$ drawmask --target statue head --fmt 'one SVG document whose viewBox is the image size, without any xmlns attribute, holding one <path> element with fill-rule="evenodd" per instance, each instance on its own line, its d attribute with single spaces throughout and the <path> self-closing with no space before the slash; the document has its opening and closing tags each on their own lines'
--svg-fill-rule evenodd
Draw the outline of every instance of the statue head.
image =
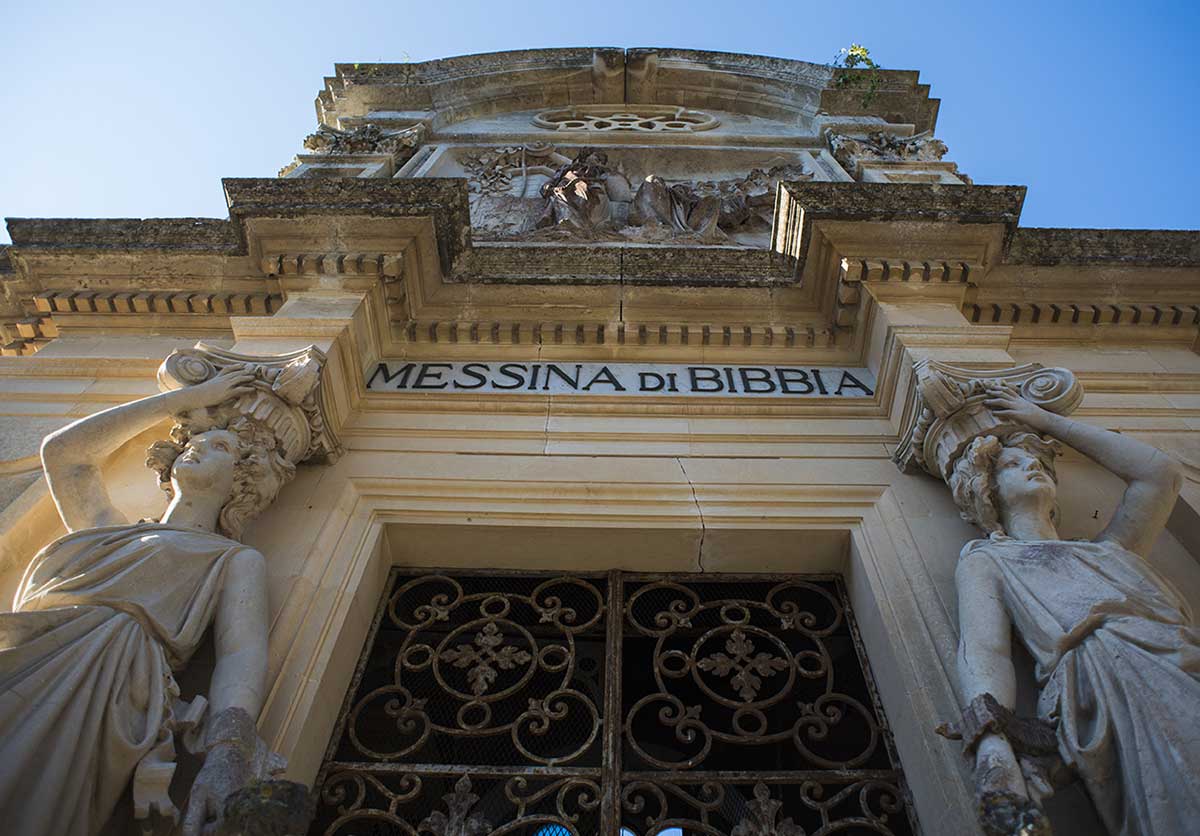
<svg viewBox="0 0 1200 836">
<path fill-rule="evenodd" d="M 193 349 L 176 350 L 163 362 L 158 375 L 161 389 L 170 390 L 205 382 L 224 369 L 234 366 L 254 373 L 249 392 L 217 405 L 192 409 L 177 415 L 168 441 L 158 441 L 150 447 L 146 464 L 158 473 L 160 486 L 172 497 L 205 497 L 210 503 L 222 502 L 216 523 L 220 533 L 237 540 L 248 522 L 268 507 L 284 485 L 294 476 L 297 463 L 316 458 L 330 461 L 336 458 L 340 449 L 335 435 L 328 429 L 318 383 L 325 356 L 313 347 L 277 357 L 258 357 L 237 354 L 201 344 Z"/>
<path fill-rule="evenodd" d="M 954 464 L 947 480 L 963 518 L 974 523 L 988 533 L 1006 533 L 1004 521 L 1018 514 L 1036 514 L 1052 522 L 1057 521 L 1055 458 L 1059 450 L 1058 444 L 1031 432 L 1021 431 L 1001 438 L 995 435 L 980 436 L 971 441 Z"/>
<path fill-rule="evenodd" d="M 209 411 L 209 420 L 195 429 L 182 422 L 172 429 L 170 441 L 158 441 L 148 450 L 147 465 L 158 473 L 160 487 L 171 497 L 198 494 L 220 495 L 225 498 L 218 517 L 218 531 L 227 537 L 238 539 L 247 524 L 273 502 L 280 490 L 294 475 L 296 466 L 281 453 L 277 439 L 271 430 L 253 418 L 231 412 L 223 419 L 219 416 L 223 410 Z"/>
</svg>

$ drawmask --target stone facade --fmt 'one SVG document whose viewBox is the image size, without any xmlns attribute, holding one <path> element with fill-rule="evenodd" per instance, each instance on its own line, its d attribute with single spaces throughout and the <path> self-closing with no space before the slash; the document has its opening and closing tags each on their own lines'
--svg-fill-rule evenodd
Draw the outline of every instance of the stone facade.
<svg viewBox="0 0 1200 836">
<path fill-rule="evenodd" d="M 913 72 L 879 70 L 868 98 L 821 65 L 756 56 L 663 49 L 569 48 L 459 57 L 416 64 L 340 64 L 317 98 L 318 127 L 278 178 L 224 180 L 228 219 L 8 220 L 12 244 L 0 253 L 0 588 L 6 608 L 0 678 L 12 695 L 27 616 L 63 605 L 45 568 L 78 553 L 102 568 L 125 553 L 97 551 L 95 526 L 156 519 L 163 551 L 187 550 L 170 531 L 189 515 L 143 466 L 148 446 L 166 484 L 193 438 L 243 434 L 232 496 L 266 479 L 273 498 L 231 518 L 213 498 L 204 560 L 262 563 L 255 618 L 223 621 L 217 595 L 173 651 L 145 650 L 178 683 L 180 703 L 135 781 L 136 757 L 92 776 L 118 800 L 106 833 L 136 832 L 138 817 L 168 833 L 172 809 L 188 829 L 223 815 L 226 832 L 295 832 L 310 815 L 296 787 L 274 776 L 269 751 L 286 758 L 286 780 L 317 786 L 315 833 L 387 796 L 400 832 L 492 833 L 502 763 L 426 778 L 425 807 L 370 770 L 339 789 L 329 770 L 367 669 L 355 667 L 389 613 L 379 603 L 401 575 L 545 572 L 630 591 L 667 572 L 685 586 L 721 577 L 819 577 L 845 591 L 847 645 L 862 650 L 895 747 L 881 746 L 872 780 L 906 780 L 892 801 L 864 800 L 863 815 L 890 833 L 966 834 L 1025 826 L 1066 834 L 1169 832 L 1170 817 L 1196 799 L 1200 775 L 1181 773 L 1167 795 L 1137 793 L 1159 749 L 1195 757 L 1195 741 L 1164 714 L 1192 715 L 1194 672 L 1172 667 L 1159 700 L 1144 703 L 1160 722 L 1131 759 L 1079 753 L 1074 731 L 1045 701 L 1062 659 L 1038 654 L 1038 624 L 1007 610 L 980 628 L 974 596 L 1037 542 L 1078 568 L 1098 554 L 1154 580 L 1147 607 L 1186 632 L 1200 597 L 1200 232 L 1021 228 L 1022 185 L 973 185 L 936 134 L 937 102 Z M 769 630 L 728 604 L 713 648 L 667 654 L 739 711 L 729 738 L 752 738 L 788 711 L 754 707 L 799 667 L 774 642 L 804 619 L 775 605 Z M 508 794 L 532 811 L 547 774 L 597 833 L 660 833 L 668 819 L 633 801 L 642 774 L 616 786 L 620 758 L 597 755 L 595 774 L 551 761 L 515 775 Z M 553 650 L 519 648 L 498 604 L 437 656 L 472 706 L 485 705 L 516 670 L 560 670 Z M 832 809 L 776 777 L 729 787 L 696 833 L 812 833 Z M 996 472 L 997 463 L 1042 451 L 1063 442 L 1036 516 Z M 595 753 L 622 751 L 620 678 L 597 702 Z M 534 639 L 583 617 L 579 601 L 541 599 L 506 591 L 536 604 Z M 55 726 L 8 708 L 0 728 L 53 750 Z M 397 735 L 439 711 L 410 693 L 389 708 Z M 121 611 L 159 588 L 183 589 L 190 575 L 155 575 L 118 602 Z M 564 708 L 545 694 L 520 707 L 529 722 L 552 725 Z M 636 620 L 631 608 L 587 640 L 612 649 Z M 226 688 L 232 659 L 263 684 L 248 698 Z M 0 766 L 0 803 L 30 814 L 13 775 Z M 971 667 L 1013 630 L 1030 648 Z M 423 626 L 454 625 L 453 596 L 433 601 Z M 717 727 L 684 699 L 674 729 Z M 834 721 L 813 702 L 796 706 L 797 729 Z M 242 638 L 201 646 L 209 619 Z M 43 438 L 92 439 L 57 458 Z M 79 821 L 47 832 L 100 833 L 105 822 Z M 1036 755 L 1064 762 L 1025 774 L 1015 765 Z M 1001 484 L 991 504 L 976 502 L 987 478 Z M 141 416 L 118 431 L 101 413 Z M 1092 574 L 1071 580 L 1095 604 Z M 1114 733 L 1142 739 L 1135 717 Z M 186 713 L 203 696 L 219 711 Z M 244 376 L 217 392 L 221 372 Z"/>
</svg>

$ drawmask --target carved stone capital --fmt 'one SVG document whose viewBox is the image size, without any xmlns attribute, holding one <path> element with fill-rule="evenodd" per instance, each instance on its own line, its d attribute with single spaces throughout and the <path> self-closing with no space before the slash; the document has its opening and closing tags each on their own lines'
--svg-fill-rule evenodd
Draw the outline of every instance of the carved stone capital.
<svg viewBox="0 0 1200 836">
<path fill-rule="evenodd" d="M 425 126 L 421 124 L 399 130 L 387 130 L 373 124 L 366 124 L 347 131 L 324 127 L 305 138 L 304 147 L 308 150 L 320 155 L 351 154 L 390 154 L 397 157 L 406 151 L 417 148 L 425 137 Z"/>
<path fill-rule="evenodd" d="M 970 178 L 958 171 L 956 164 L 941 160 L 948 150 L 946 144 L 927 132 L 908 137 L 882 132 L 850 135 L 837 133 L 827 128 L 825 135 L 830 151 L 839 164 L 856 180 L 868 182 L 939 182 L 949 184 L 970 184 Z"/>
<path fill-rule="evenodd" d="M 340 455 L 340 445 L 329 425 L 321 382 L 321 371 L 326 361 L 326 355 L 314 346 L 298 351 L 274 356 L 245 355 L 200 343 L 193 348 L 176 350 L 163 361 L 157 373 L 160 390 L 169 391 L 201 383 L 230 368 L 243 368 L 254 372 L 253 392 L 239 397 L 233 408 L 236 412 L 255 419 L 270 429 L 276 438 L 281 454 L 293 464 L 312 459 L 331 461 Z M 200 417 L 188 416 L 190 422 L 204 421 Z M 184 427 L 202 432 L 206 427 Z"/>
<path fill-rule="evenodd" d="M 395 169 L 411 159 L 424 142 L 427 131 L 425 124 L 420 123 L 392 131 L 369 123 L 349 130 L 341 130 L 324 126 L 305 138 L 304 147 L 308 153 L 297 156 L 291 163 L 280 170 L 279 176 L 310 176 L 321 172 L 340 172 L 336 176 L 390 177 Z M 359 170 L 357 174 L 346 174 L 346 168 Z"/>
<path fill-rule="evenodd" d="M 1051 412 L 1066 415 L 1074 411 L 1082 400 L 1084 390 L 1071 371 L 1061 368 L 1046 368 L 1034 363 L 999 369 L 971 369 L 931 360 L 920 360 L 913 366 L 916 379 L 916 401 L 912 414 L 903 430 L 894 460 L 901 469 L 907 472 L 922 470 L 945 480 L 955 462 L 972 440 L 983 435 L 1004 436 L 1029 429 L 1000 419 L 983 405 L 988 389 L 998 384 L 1015 389 L 1024 398 Z"/>
<path fill-rule="evenodd" d="M 863 136 L 850 136 L 827 131 L 826 136 L 831 152 L 841 165 L 850 170 L 861 161 L 902 162 L 939 162 L 948 150 L 946 144 L 933 136 L 931 131 L 908 137 L 903 137 L 888 133 L 876 132 Z"/>
</svg>

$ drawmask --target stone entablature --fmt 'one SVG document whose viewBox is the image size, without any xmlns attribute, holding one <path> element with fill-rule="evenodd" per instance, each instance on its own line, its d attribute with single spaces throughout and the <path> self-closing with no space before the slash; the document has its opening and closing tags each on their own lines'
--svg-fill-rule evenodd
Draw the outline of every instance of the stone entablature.
<svg viewBox="0 0 1200 836">
<path fill-rule="evenodd" d="M 1181 329 L 1195 328 L 1200 295 L 1185 263 L 1195 246 L 1195 233 L 1018 230 L 1023 189 L 1010 187 L 942 187 L 920 184 L 785 182 L 774 222 L 776 240 L 771 250 L 686 246 L 579 246 L 475 242 L 466 221 L 469 195 L 462 181 L 341 179 L 227 180 L 232 220 L 69 221 L 13 220 L 9 295 L 25 306 L 4 320 L 7 354 L 28 354 L 62 329 L 132 328 L 138 320 L 172 322 L 196 336 L 216 336 L 229 327 L 230 316 L 271 315 L 293 288 L 378 282 L 392 342 L 430 345 L 608 345 L 685 351 L 691 345 L 779 352 L 803 348 L 827 353 L 827 360 L 849 363 L 862 348 L 875 300 L 913 292 L 958 306 L 972 323 L 1015 327 L 1018 333 L 1070 340 L 1082 325 L 1115 338 L 1130 326 Z M 1056 271 L 1071 271 L 1087 241 L 1100 236 L 1107 247 L 1089 253 L 1085 263 L 1152 267 L 1156 251 L 1166 260 L 1156 301 L 1148 300 L 1140 273 L 1115 286 L 1111 271 L 1096 287 L 1072 279 L 1073 297 L 1063 298 L 1052 273 L 1039 272 L 1040 298 L 1031 298 L 1030 279 L 1003 255 L 1013 240 L 1039 240 L 1041 261 L 1050 258 L 1050 241 L 1064 250 Z M 316 238 L 290 243 L 261 237 L 262 219 L 283 216 L 296 228 L 329 229 L 328 250 L 313 247 Z M 386 239 L 366 237 L 357 246 L 337 231 L 333 213 L 370 216 L 391 230 Z M 155 270 L 153 288 L 129 268 L 122 252 L 146 252 L 177 269 Z M 909 241 L 892 233 L 896 221 L 919 225 L 927 244 L 914 256 Z M 511 299 L 519 287 L 543 295 L 533 318 Z M 778 295 L 769 313 L 756 300 L 765 287 Z M 723 300 L 713 309 L 690 302 L 706 294 Z M 651 307 L 638 302 L 652 288 L 658 299 Z M 581 313 L 580 292 L 594 301 Z M 471 314 L 460 312 L 469 298 Z"/>
</svg>

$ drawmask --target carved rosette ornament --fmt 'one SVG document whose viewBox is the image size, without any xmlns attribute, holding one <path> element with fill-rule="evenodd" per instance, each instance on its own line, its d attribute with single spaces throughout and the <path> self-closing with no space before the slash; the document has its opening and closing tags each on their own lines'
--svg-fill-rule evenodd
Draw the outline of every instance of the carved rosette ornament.
<svg viewBox="0 0 1200 836">
<path fill-rule="evenodd" d="M 1053 413 L 1069 416 L 1082 401 L 1083 389 L 1071 371 L 1063 368 L 1047 368 L 1035 363 L 1000 369 L 969 369 L 927 359 L 915 363 L 916 395 L 913 411 L 894 457 L 895 461 L 904 472 L 924 471 L 944 480 L 949 476 L 957 459 L 974 439 L 988 434 L 1003 438 L 1016 432 L 1030 432 L 1029 428 L 1000 419 L 983 404 L 990 390 L 997 385 L 1015 390 L 1025 399 Z"/>
</svg>

